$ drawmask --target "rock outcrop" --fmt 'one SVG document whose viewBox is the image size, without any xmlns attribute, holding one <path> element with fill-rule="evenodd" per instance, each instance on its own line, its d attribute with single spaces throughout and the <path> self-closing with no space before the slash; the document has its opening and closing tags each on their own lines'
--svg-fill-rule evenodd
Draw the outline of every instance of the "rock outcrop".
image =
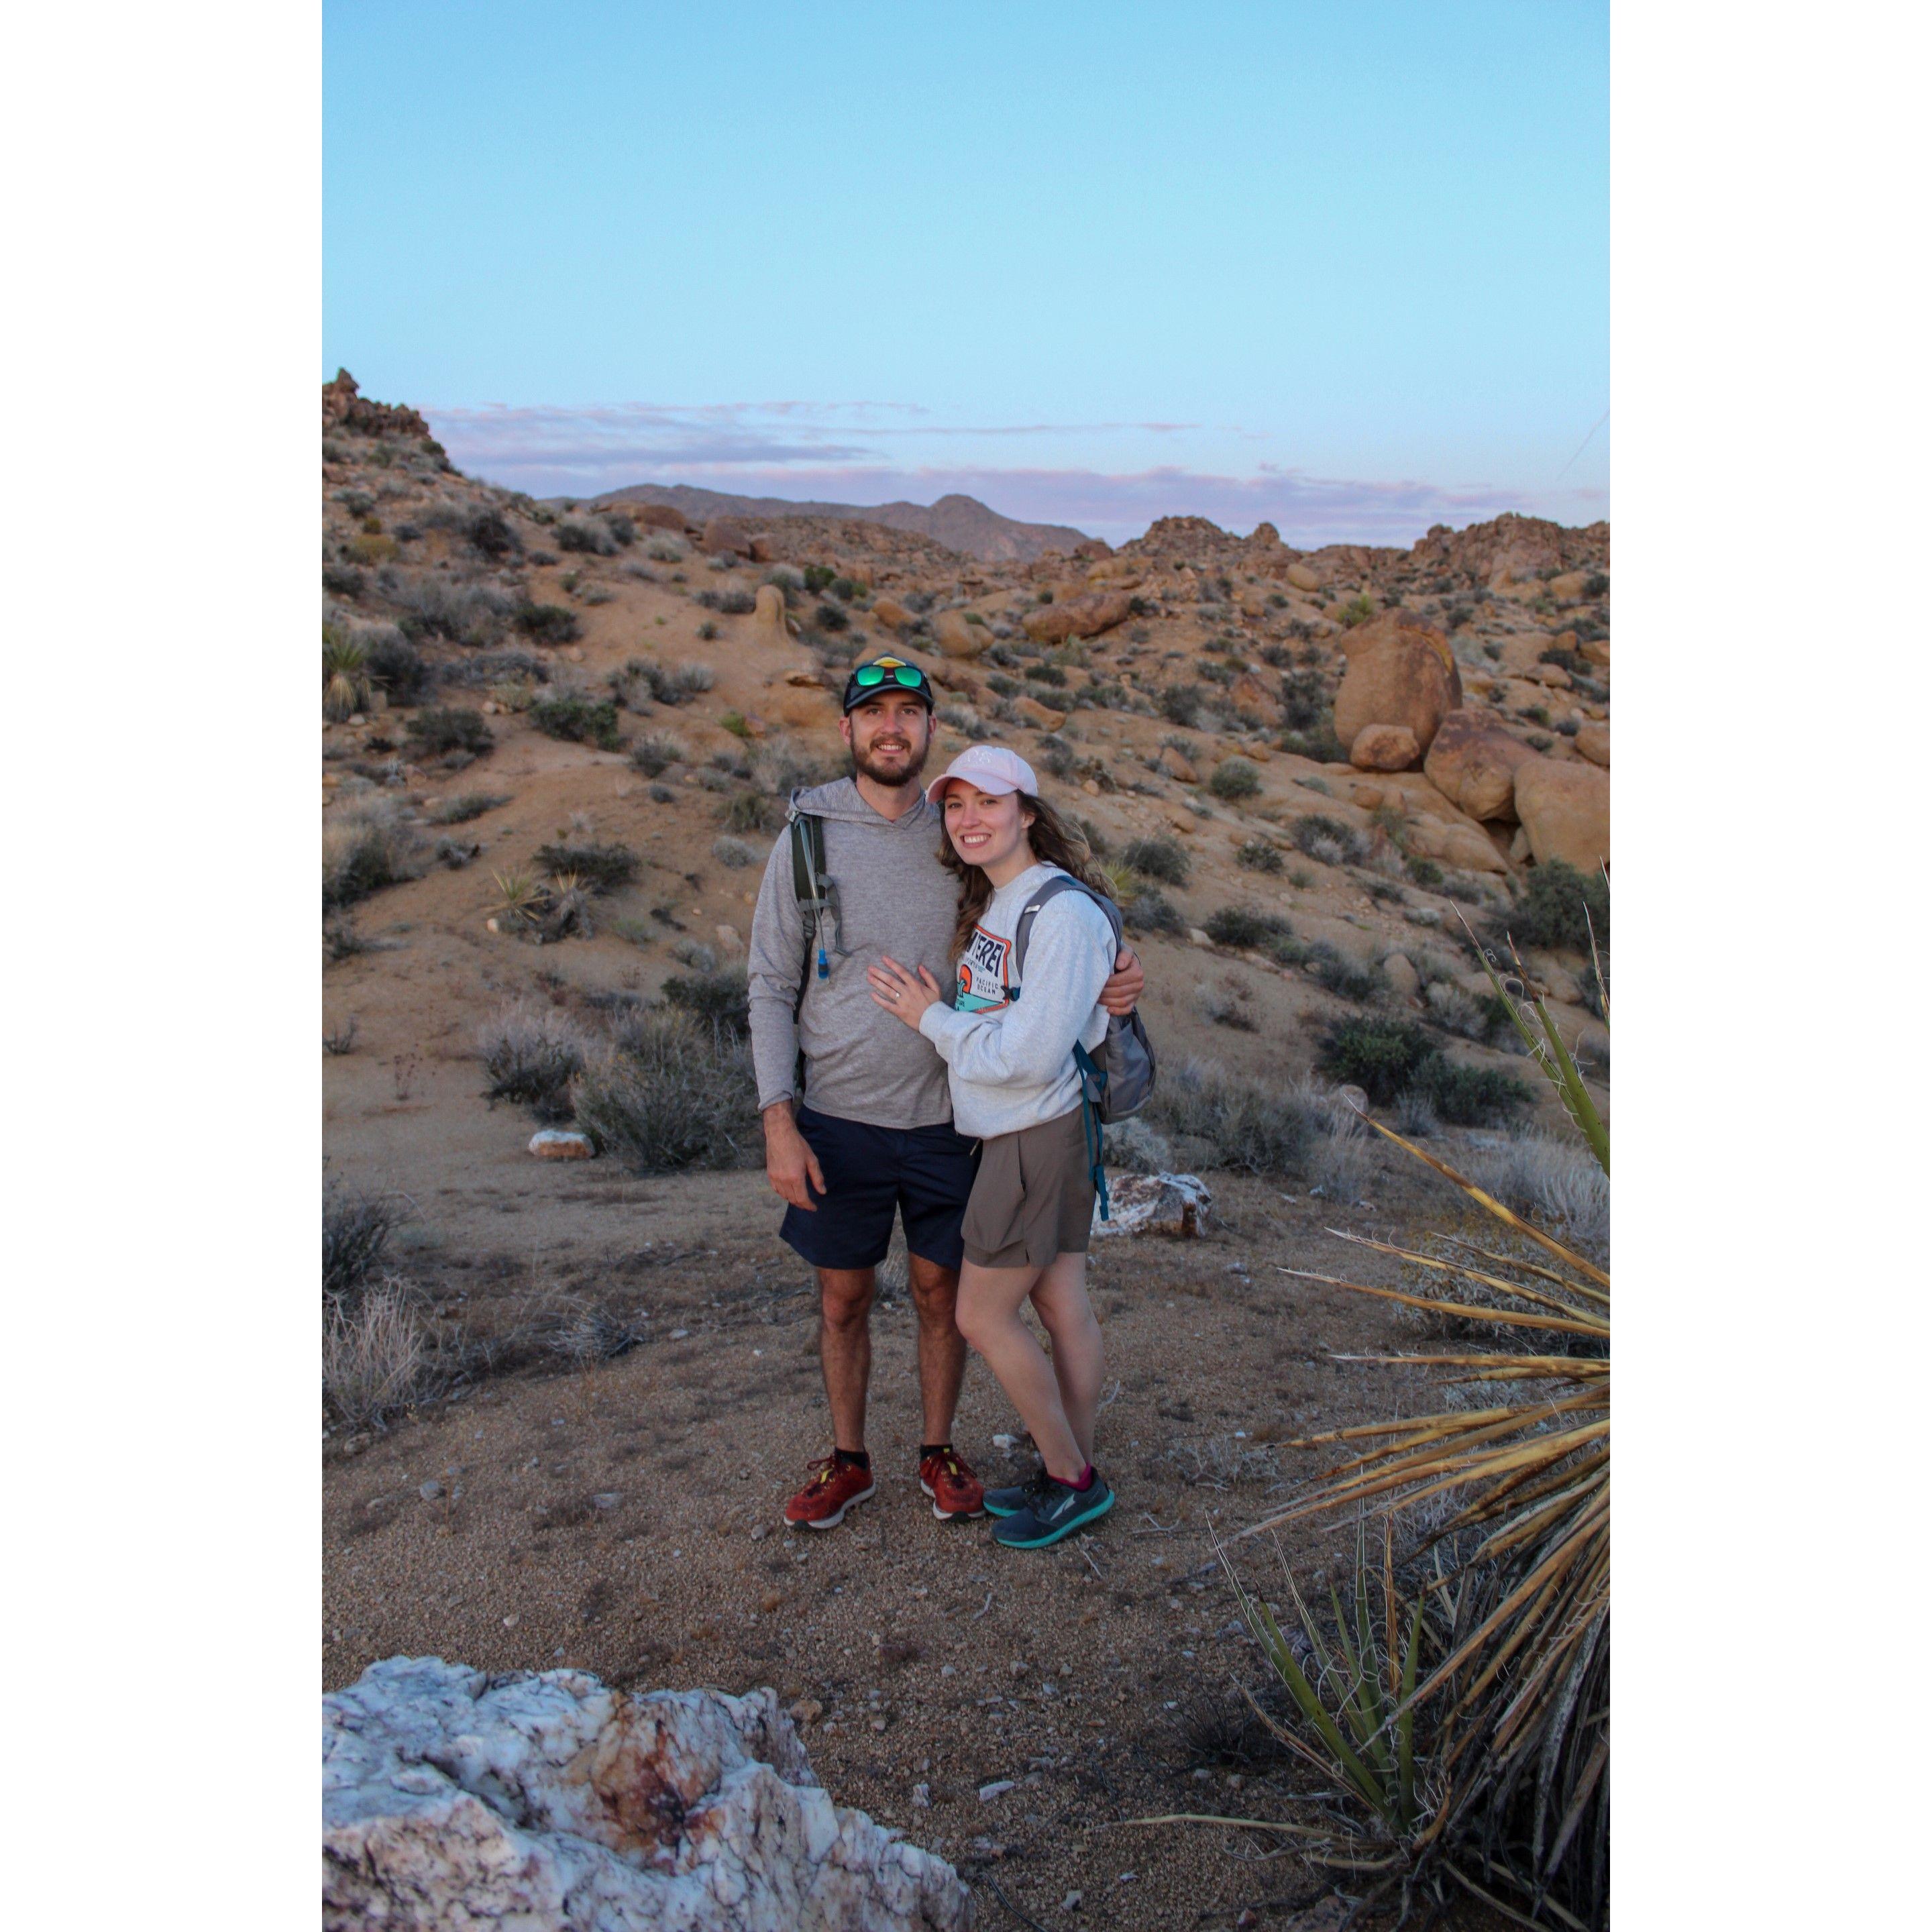
<svg viewBox="0 0 1932 1932">
<path fill-rule="evenodd" d="M 1356 734 L 1349 749 L 1349 761 L 1356 769 L 1372 771 L 1397 772 L 1411 769 L 1420 760 L 1420 752 L 1414 732 L 1406 724 L 1369 724 Z"/>
<path fill-rule="evenodd" d="M 1515 804 L 1532 854 L 1539 863 L 1562 859 L 1588 874 L 1610 857 L 1610 780 L 1607 771 L 1589 762 L 1536 757 L 1520 765 L 1516 774 Z"/>
<path fill-rule="evenodd" d="M 395 1658 L 373 1665 L 354 1685 L 324 1698 L 324 1924 L 329 1932 L 355 1932 L 370 1925 L 434 1932 L 508 1924 L 532 1932 L 968 1932 L 971 1895 L 950 1865 L 856 1810 L 837 1808 L 814 1778 L 795 1730 L 769 1688 L 738 1697 L 704 1690 L 627 1696 L 578 1671 L 491 1676 L 434 1658 Z"/>
<path fill-rule="evenodd" d="M 796 641 L 787 617 L 783 594 L 776 584 L 760 585 L 756 593 L 752 626 L 752 641 L 758 646 L 788 645 Z"/>
<path fill-rule="evenodd" d="M 1124 622 L 1131 614 L 1132 596 L 1124 590 L 1090 592 L 1035 608 L 1022 619 L 1022 626 L 1028 637 L 1037 643 L 1059 644 L 1072 638 L 1095 636 Z"/>
<path fill-rule="evenodd" d="M 361 398 L 358 383 L 345 368 L 339 368 L 336 378 L 322 388 L 322 422 L 325 430 L 333 428 L 376 436 L 402 436 L 423 440 L 441 454 L 442 446 L 436 443 L 424 418 L 415 409 L 403 405 L 385 405 Z"/>
<path fill-rule="evenodd" d="M 1426 752 L 1444 716 L 1462 703 L 1462 686 L 1454 657 L 1442 632 L 1410 612 L 1400 608 L 1386 612 L 1361 626 L 1343 642 L 1349 660 L 1334 702 L 1334 732 L 1342 744 L 1352 746 L 1358 734 L 1370 724 L 1404 725 L 1413 734 L 1420 751 Z"/>
<path fill-rule="evenodd" d="M 974 625 L 962 611 L 955 609 L 941 612 L 933 620 L 933 634 L 942 654 L 950 658 L 972 661 L 980 656 L 992 640 L 989 630 L 982 624 Z"/>
</svg>

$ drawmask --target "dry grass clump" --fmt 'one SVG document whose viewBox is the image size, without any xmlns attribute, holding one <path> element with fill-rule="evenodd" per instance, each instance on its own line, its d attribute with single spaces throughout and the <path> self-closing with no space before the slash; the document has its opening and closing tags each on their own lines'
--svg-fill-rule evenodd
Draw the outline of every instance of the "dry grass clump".
<svg viewBox="0 0 1932 1932">
<path fill-rule="evenodd" d="M 351 1304 L 332 1303 L 326 1310 L 322 1341 L 322 1378 L 325 1409 L 338 1423 L 350 1428 L 377 1427 L 422 1394 L 430 1360 L 430 1346 L 404 1282 L 391 1276 Z"/>
<path fill-rule="evenodd" d="M 391 1233 L 402 1217 L 401 1204 L 394 1197 L 368 1196 L 345 1190 L 339 1183 L 332 1182 L 325 1190 L 322 1220 L 322 1283 L 326 1298 L 352 1298 L 382 1259 Z"/>
<path fill-rule="evenodd" d="M 1464 1157 L 1464 1168 L 1487 1192 L 1519 1214 L 1530 1215 L 1562 1233 L 1570 1242 L 1599 1260 L 1607 1252 L 1610 1232 L 1609 1178 L 1586 1151 L 1571 1141 L 1533 1131 L 1493 1144 L 1474 1148 Z"/>
<path fill-rule="evenodd" d="M 1361 862 L 1368 856 L 1369 842 L 1360 832 L 1327 814 L 1310 813 L 1298 817 L 1289 833 L 1292 844 L 1304 855 L 1331 866 Z"/>
<path fill-rule="evenodd" d="M 1315 1139 L 1326 1126 L 1304 1090 L 1262 1083 L 1233 1075 L 1210 1064 L 1191 1060 L 1166 1074 L 1142 1117 L 1178 1140 L 1190 1139 L 1202 1145 L 1212 1166 L 1262 1176 L 1296 1175 L 1302 1172 Z"/>
<path fill-rule="evenodd" d="M 322 844 L 322 909 L 326 913 L 350 906 L 380 889 L 420 875 L 422 836 L 401 804 L 393 798 L 376 794 L 344 800 L 331 808 L 324 821 Z"/>
<path fill-rule="evenodd" d="M 506 1100 L 528 1106 L 539 1120 L 552 1123 L 571 1118 L 570 1082 L 582 1069 L 592 1048 L 590 1040 L 569 1016 L 553 1006 L 523 1000 L 507 1006 L 478 1029 L 478 1044 L 490 1082 L 486 1094 L 490 1100 Z"/>
</svg>

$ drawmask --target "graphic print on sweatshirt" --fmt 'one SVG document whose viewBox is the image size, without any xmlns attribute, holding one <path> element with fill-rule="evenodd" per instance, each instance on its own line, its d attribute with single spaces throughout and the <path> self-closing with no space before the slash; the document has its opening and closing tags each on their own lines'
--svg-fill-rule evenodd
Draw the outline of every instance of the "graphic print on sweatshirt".
<svg viewBox="0 0 1932 1932">
<path fill-rule="evenodd" d="M 1012 942 L 976 926 L 958 964 L 953 1005 L 956 1010 L 974 1012 L 1001 1009 L 1010 1004 L 1010 962 Z"/>
</svg>

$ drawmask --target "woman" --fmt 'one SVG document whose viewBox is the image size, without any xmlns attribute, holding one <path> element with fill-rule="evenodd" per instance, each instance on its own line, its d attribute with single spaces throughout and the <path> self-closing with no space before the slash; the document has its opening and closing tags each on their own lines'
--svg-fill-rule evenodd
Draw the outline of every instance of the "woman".
<svg viewBox="0 0 1932 1932">
<path fill-rule="evenodd" d="M 1091 1051 L 1105 1036 L 1107 1016 L 1096 1001 L 1114 959 L 1115 929 L 1090 892 L 1104 893 L 1084 843 L 1040 797 L 1036 775 L 1022 758 L 1000 746 L 973 746 L 928 787 L 928 798 L 943 803 L 945 835 L 940 858 L 962 880 L 955 941 L 958 984 L 950 1003 L 926 968 L 912 975 L 887 956 L 868 971 L 874 998 L 932 1040 L 947 1065 L 956 1128 L 982 1144 L 966 1216 L 956 1318 L 962 1334 L 986 1359 L 1031 1433 L 1043 1466 L 1028 1484 L 985 1495 L 997 1540 L 1012 1548 L 1043 1548 L 1096 1520 L 1112 1507 L 1113 1495 L 1091 1462 L 1103 1350 L 1084 1279 L 1094 1191 L 1076 1042 Z M 1037 907 L 1028 938 L 1022 989 L 1013 946 L 1022 914 L 1060 872 L 1088 890 L 1059 889 Z M 1029 1298 L 1053 1344 L 1050 1361 L 1020 1315 Z"/>
</svg>

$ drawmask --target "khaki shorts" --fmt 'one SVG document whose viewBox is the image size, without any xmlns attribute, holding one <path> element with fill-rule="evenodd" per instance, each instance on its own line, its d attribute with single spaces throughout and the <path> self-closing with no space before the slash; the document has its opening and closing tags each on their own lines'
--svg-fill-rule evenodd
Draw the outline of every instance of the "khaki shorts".
<svg viewBox="0 0 1932 1932">
<path fill-rule="evenodd" d="M 983 1141 L 978 1170 L 962 1227 L 966 1260 L 992 1268 L 1046 1267 L 1060 1253 L 1088 1251 L 1094 1198 L 1083 1108 L 1078 1107 L 1057 1120 Z"/>
</svg>

